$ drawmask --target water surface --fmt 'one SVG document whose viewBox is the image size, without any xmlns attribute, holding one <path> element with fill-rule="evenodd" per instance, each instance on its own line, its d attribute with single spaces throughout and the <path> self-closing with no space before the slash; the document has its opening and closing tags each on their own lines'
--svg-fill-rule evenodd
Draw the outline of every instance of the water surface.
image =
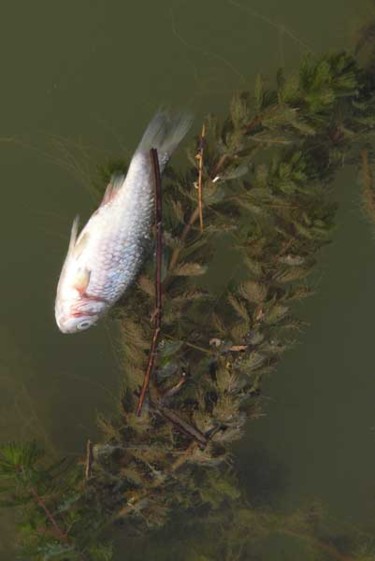
<svg viewBox="0 0 375 561">
<path fill-rule="evenodd" d="M 3 194 L 1 269 L 2 299 L 0 402 L 1 407 L 0 440 L 35 436 L 53 450 L 73 455 L 82 453 L 87 438 L 97 435 L 95 420 L 98 411 L 109 411 L 116 399 L 120 376 L 110 325 L 106 324 L 76 337 L 62 336 L 54 324 L 53 305 L 56 283 L 67 246 L 71 223 L 77 212 L 85 219 L 94 206 L 89 183 L 98 162 L 132 152 L 148 119 L 160 105 L 190 107 L 199 118 L 211 111 L 224 115 L 231 91 L 252 86 L 256 73 L 271 77 L 280 65 L 293 69 L 304 51 L 319 52 L 348 45 L 358 16 L 365 11 L 365 2 L 336 0 L 304 3 L 293 0 L 227 0 L 203 0 L 126 3 L 120 1 L 55 3 L 39 0 L 32 3 L 3 2 L 0 42 L 2 77 L 1 99 L 0 178 Z M 336 181 L 342 207 L 334 243 L 324 253 L 317 295 L 300 310 L 311 325 L 300 338 L 300 345 L 290 352 L 266 386 L 267 416 L 248 427 L 248 435 L 237 448 L 244 483 L 258 500 L 289 508 L 310 496 L 319 496 L 338 517 L 369 525 L 373 514 L 375 449 L 374 378 L 373 372 L 375 245 L 360 211 L 355 174 L 346 170 Z M 14 559 L 11 521 L 5 515 L 2 519 L 0 546 L 1 559 Z"/>
</svg>

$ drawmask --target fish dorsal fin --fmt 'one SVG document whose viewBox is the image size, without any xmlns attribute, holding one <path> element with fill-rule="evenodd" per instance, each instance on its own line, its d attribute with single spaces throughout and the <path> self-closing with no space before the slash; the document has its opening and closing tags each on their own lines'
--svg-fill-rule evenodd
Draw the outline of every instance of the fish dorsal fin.
<svg viewBox="0 0 375 561">
<path fill-rule="evenodd" d="M 77 215 L 74 220 L 72 225 L 70 239 L 69 244 L 68 255 L 78 258 L 81 254 L 89 238 L 89 234 L 86 232 L 78 236 L 79 216 Z"/>
<path fill-rule="evenodd" d="M 89 238 L 89 233 L 87 232 L 83 232 L 85 233 L 81 234 L 76 242 L 74 247 L 72 250 L 72 252 L 75 258 L 78 258 L 81 254 L 85 247 L 87 243 Z"/>
<path fill-rule="evenodd" d="M 101 202 L 100 207 L 108 203 L 114 199 L 125 180 L 125 175 L 121 173 L 114 173 L 111 177 L 109 184 L 107 186 L 105 193 Z"/>
<path fill-rule="evenodd" d="M 79 215 L 77 215 L 74 219 L 71 230 L 69 245 L 68 253 L 70 253 L 73 249 L 76 243 L 77 239 L 79 223 Z"/>
</svg>

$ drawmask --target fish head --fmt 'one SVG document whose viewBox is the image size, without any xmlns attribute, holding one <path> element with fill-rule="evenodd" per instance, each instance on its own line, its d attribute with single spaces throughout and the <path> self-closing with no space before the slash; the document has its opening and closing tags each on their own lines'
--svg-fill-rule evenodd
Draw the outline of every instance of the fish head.
<svg viewBox="0 0 375 561">
<path fill-rule="evenodd" d="M 78 217 L 73 223 L 68 252 L 63 266 L 58 284 L 55 305 L 55 316 L 57 325 L 62 333 L 76 333 L 87 329 L 96 324 L 103 311 L 105 311 L 107 304 L 105 300 L 90 294 L 90 286 L 91 272 L 86 263 L 84 251 L 87 246 L 89 237 L 87 232 L 83 231 L 77 240 L 78 222 Z"/>
<path fill-rule="evenodd" d="M 100 316 L 96 315 L 88 315 L 80 314 L 79 317 L 69 314 L 65 315 L 56 313 L 56 322 L 61 332 L 65 334 L 71 334 L 80 332 L 86 330 L 91 327 L 95 325 Z"/>
<path fill-rule="evenodd" d="M 98 320 L 108 307 L 109 303 L 105 300 L 86 291 L 91 274 L 85 270 L 74 268 L 72 274 L 68 274 L 66 269 L 60 279 L 57 291 L 55 306 L 55 316 L 57 325 L 62 333 L 76 333 L 87 329 L 96 324 Z"/>
<path fill-rule="evenodd" d="M 75 286 L 68 283 L 66 277 L 59 282 L 55 303 L 55 317 L 58 328 L 63 333 L 76 333 L 87 329 L 97 322 L 99 315 L 98 303 L 89 301 Z"/>
<path fill-rule="evenodd" d="M 82 293 L 74 287 L 68 286 L 60 286 L 57 295 L 55 303 L 55 316 L 57 325 L 62 333 L 77 333 L 85 330 L 95 325 L 108 306 L 105 301 L 99 300 Z"/>
</svg>

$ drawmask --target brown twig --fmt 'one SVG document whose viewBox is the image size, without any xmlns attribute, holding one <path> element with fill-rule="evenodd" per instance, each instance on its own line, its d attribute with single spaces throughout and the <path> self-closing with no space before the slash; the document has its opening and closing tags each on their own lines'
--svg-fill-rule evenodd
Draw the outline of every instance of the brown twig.
<svg viewBox="0 0 375 561">
<path fill-rule="evenodd" d="M 257 115 L 253 117 L 253 118 L 248 124 L 244 126 L 243 131 L 245 134 L 249 134 L 251 133 L 258 127 L 262 124 L 262 115 Z"/>
<path fill-rule="evenodd" d="M 341 552 L 332 544 L 327 543 L 305 533 L 292 530 L 286 528 L 278 530 L 279 533 L 292 536 L 298 538 L 308 541 L 312 546 L 324 552 L 337 561 L 354 561 L 354 557 Z"/>
<path fill-rule="evenodd" d="M 176 429 L 198 442 L 202 447 L 206 446 L 208 442 L 208 438 L 200 431 L 190 423 L 181 418 L 180 416 L 170 409 L 164 406 L 159 406 L 154 404 L 155 409 L 157 410 L 160 415 L 173 424 Z"/>
<path fill-rule="evenodd" d="M 45 503 L 42 497 L 38 494 L 37 490 L 33 487 L 31 487 L 31 493 L 35 501 L 44 512 L 47 518 L 50 522 L 54 530 L 55 536 L 60 540 L 64 542 L 68 542 L 68 537 L 66 533 L 60 528 L 57 522 Z"/>
<path fill-rule="evenodd" d="M 187 375 L 184 371 L 181 375 L 180 379 L 172 386 L 167 389 L 161 396 L 161 401 L 164 402 L 168 400 L 171 397 L 178 393 L 185 384 L 187 380 Z"/>
<path fill-rule="evenodd" d="M 366 212 L 370 219 L 374 222 L 375 220 L 375 194 L 373 182 L 373 177 L 369 160 L 368 150 L 364 148 L 361 152 L 362 167 L 361 171 L 363 188 L 362 189 L 362 194 L 363 204 Z"/>
<path fill-rule="evenodd" d="M 231 157 L 227 154 L 223 154 L 219 159 L 215 166 L 210 174 L 211 178 L 214 179 L 218 174 L 221 169 L 227 162 L 230 158 Z"/>
<path fill-rule="evenodd" d="M 162 300 L 162 286 L 161 279 L 162 257 L 162 208 L 161 185 L 161 181 L 157 150 L 153 148 L 150 152 L 154 173 L 155 189 L 155 217 L 156 239 L 156 260 L 155 283 L 155 301 L 154 324 L 154 328 L 150 352 L 147 366 L 137 408 L 137 416 L 140 416 L 146 393 L 148 388 L 154 365 L 157 350 L 157 346 L 161 328 Z"/>
<path fill-rule="evenodd" d="M 200 216 L 200 210 L 199 205 L 194 210 L 191 215 L 188 221 L 185 225 L 179 240 L 179 245 L 173 250 L 168 269 L 168 274 L 173 271 L 177 263 L 182 249 L 185 241 L 192 227 Z M 210 174 L 212 181 L 217 175 L 221 169 L 227 162 L 230 157 L 225 153 L 219 160 L 213 170 Z M 163 283 L 164 289 L 170 281 L 170 278 L 167 274 L 167 276 Z"/>
<path fill-rule="evenodd" d="M 199 443 L 204 448 L 208 442 L 208 437 L 192 424 L 184 419 L 178 414 L 167 406 L 165 402 L 173 395 L 179 391 L 186 382 L 186 374 L 184 374 L 174 386 L 161 395 L 159 389 L 155 383 L 151 383 L 149 391 L 150 395 L 149 399 L 152 406 L 155 411 L 166 420 L 172 424 L 176 429 Z"/>
<path fill-rule="evenodd" d="M 92 441 L 88 438 L 86 449 L 86 453 L 85 474 L 85 479 L 88 480 L 91 476 L 92 472 L 93 456 L 93 445 Z"/>
<path fill-rule="evenodd" d="M 199 213 L 200 229 L 203 233 L 203 191 L 202 187 L 203 169 L 204 141 L 205 143 L 205 125 L 203 122 L 201 134 L 199 141 L 198 151 L 195 157 L 198 162 L 198 181 L 196 186 L 198 190 L 198 207 Z"/>
<path fill-rule="evenodd" d="M 184 228 L 180 237 L 180 241 L 179 246 L 174 248 L 169 265 L 169 272 L 173 271 L 177 263 L 179 256 L 181 250 L 184 242 L 189 233 L 191 228 L 199 217 L 199 206 L 193 212 L 190 217 Z M 164 286 L 166 286 L 166 282 L 164 280 Z"/>
<path fill-rule="evenodd" d="M 122 518 L 133 512 L 135 507 L 145 498 L 151 494 L 152 490 L 159 488 L 171 477 L 173 477 L 174 473 L 181 467 L 188 462 L 188 461 L 199 447 L 199 443 L 194 440 L 189 444 L 187 448 L 177 455 L 177 459 L 172 464 L 169 470 L 151 484 L 148 488 L 139 490 L 139 492 L 129 499 L 126 505 L 123 507 L 114 515 L 113 520 Z"/>
<path fill-rule="evenodd" d="M 185 241 L 192 227 L 198 219 L 200 214 L 199 206 L 194 209 L 191 215 L 183 230 L 179 241 L 179 245 L 173 250 L 168 269 L 168 273 L 173 271 L 178 261 L 180 253 L 183 247 Z M 210 174 L 210 176 L 213 180 L 215 178 L 230 157 L 225 153 L 219 160 L 214 169 Z M 167 276 L 163 283 L 164 288 L 169 284 L 170 278 Z"/>
<path fill-rule="evenodd" d="M 248 345 L 234 345 L 230 347 L 229 347 L 228 351 L 233 352 L 242 352 L 248 349 Z"/>
</svg>

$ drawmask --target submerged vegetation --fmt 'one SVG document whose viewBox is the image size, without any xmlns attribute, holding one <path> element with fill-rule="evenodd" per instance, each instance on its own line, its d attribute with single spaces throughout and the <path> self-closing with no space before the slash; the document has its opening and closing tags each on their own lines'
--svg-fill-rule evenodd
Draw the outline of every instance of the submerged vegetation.
<svg viewBox="0 0 375 561">
<path fill-rule="evenodd" d="M 303 324 L 295 315 L 295 303 L 312 293 L 307 281 L 321 247 L 331 240 L 336 207 L 330 185 L 338 169 L 353 163 L 362 168 L 364 205 L 372 217 L 375 207 L 371 171 L 372 150 L 371 138 L 375 128 L 375 85 L 365 64 L 348 52 L 304 58 L 296 75 L 286 76 L 280 70 L 271 89 L 258 77 L 253 92 L 242 92 L 233 96 L 227 117 L 222 121 L 210 115 L 189 150 L 187 164 L 182 172 L 169 167 L 163 179 L 163 238 L 161 280 L 163 292 L 162 321 L 154 372 L 141 416 L 135 414 L 153 333 L 155 269 L 150 257 L 132 289 L 111 313 L 119 329 L 118 347 L 122 358 L 124 381 L 117 412 L 110 418 L 99 417 L 103 438 L 95 444 L 88 442 L 86 456 L 79 465 L 66 460 L 51 462 L 35 443 L 3 445 L 0 450 L 0 478 L 2 505 L 17 507 L 22 553 L 27 559 L 107 561 L 113 557 L 110 539 L 116 526 L 130 539 L 149 528 L 158 528 L 182 510 L 201 521 L 185 560 L 249 559 L 249 545 L 272 532 L 300 538 L 315 550 L 337 560 L 371 559 L 371 547 L 352 539 L 343 543 L 329 539 L 322 530 L 316 509 L 283 517 L 251 508 L 242 497 L 230 459 L 230 445 L 242 435 L 245 422 L 262 412 L 262 379 L 277 366 L 283 352 L 291 347 Z M 219 290 L 211 290 L 203 280 L 218 245 L 229 247 L 239 265 L 228 273 Z M 114 167 L 100 172 L 109 176 Z M 204 541 L 214 534 L 206 548 Z"/>
</svg>

